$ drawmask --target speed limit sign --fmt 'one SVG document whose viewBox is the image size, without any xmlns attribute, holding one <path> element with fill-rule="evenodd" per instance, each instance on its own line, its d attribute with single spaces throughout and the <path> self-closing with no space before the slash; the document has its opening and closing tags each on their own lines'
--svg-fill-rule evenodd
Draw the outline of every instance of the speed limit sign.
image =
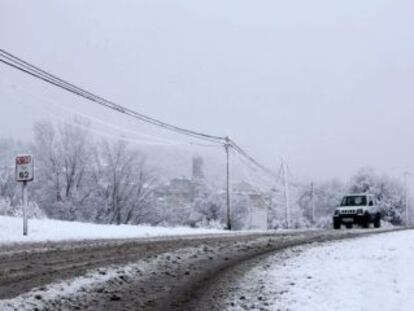
<svg viewBox="0 0 414 311">
<path fill-rule="evenodd" d="M 28 235 L 28 220 L 27 213 L 28 203 L 27 186 L 27 182 L 33 181 L 34 177 L 34 163 L 32 155 L 25 154 L 21 155 L 16 155 L 16 178 L 17 182 L 22 182 L 22 200 L 23 222 L 23 234 L 24 236 Z"/>
<path fill-rule="evenodd" d="M 33 181 L 34 177 L 34 164 L 33 157 L 30 155 L 24 154 L 26 155 L 18 155 L 16 158 L 16 180 L 19 182 L 24 182 Z"/>
</svg>

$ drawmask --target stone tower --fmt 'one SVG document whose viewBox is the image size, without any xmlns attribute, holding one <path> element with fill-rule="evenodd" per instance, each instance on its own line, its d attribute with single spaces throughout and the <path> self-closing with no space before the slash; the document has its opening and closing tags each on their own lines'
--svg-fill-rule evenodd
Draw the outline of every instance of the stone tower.
<svg viewBox="0 0 414 311">
<path fill-rule="evenodd" d="M 192 160 L 192 179 L 195 180 L 199 180 L 204 178 L 203 168 L 203 164 L 204 162 L 202 157 L 200 156 L 194 156 Z"/>
</svg>

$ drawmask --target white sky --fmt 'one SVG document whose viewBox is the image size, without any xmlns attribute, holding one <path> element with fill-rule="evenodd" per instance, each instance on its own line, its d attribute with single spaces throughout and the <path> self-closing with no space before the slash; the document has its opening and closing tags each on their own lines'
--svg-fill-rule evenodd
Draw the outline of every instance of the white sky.
<svg viewBox="0 0 414 311">
<path fill-rule="evenodd" d="M 347 177 L 362 166 L 370 165 L 382 171 L 396 175 L 405 170 L 414 170 L 413 124 L 414 106 L 414 2 L 409 0 L 371 0 L 359 1 L 303 0 L 285 1 L 263 0 L 194 1 L 187 0 L 39 1 L 0 0 L 0 29 L 1 47 L 68 80 L 124 105 L 146 114 L 177 125 L 219 135 L 230 135 L 259 160 L 269 166 L 276 167 L 281 156 L 287 159 L 294 174 L 311 178 Z M 15 96 L 7 95 L 11 84 L 37 94 L 45 87 L 0 64 L 0 136 L 23 137 L 30 129 L 34 120 L 45 116 L 39 107 L 45 104 L 36 99 L 20 104 Z M 69 106 L 74 98 L 57 92 L 55 99 Z M 83 112 L 94 116 L 98 113 L 91 103 L 84 102 Z M 112 123 L 121 125 L 117 115 L 113 114 Z"/>
</svg>

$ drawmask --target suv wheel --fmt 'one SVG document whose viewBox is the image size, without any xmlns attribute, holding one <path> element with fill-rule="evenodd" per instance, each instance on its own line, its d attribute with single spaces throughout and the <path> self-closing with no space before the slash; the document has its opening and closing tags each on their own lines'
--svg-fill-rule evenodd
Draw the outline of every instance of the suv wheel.
<svg viewBox="0 0 414 311">
<path fill-rule="evenodd" d="M 347 229 L 352 229 L 353 227 L 353 223 L 347 223 L 346 226 Z"/>
<path fill-rule="evenodd" d="M 374 221 L 374 227 L 376 228 L 380 228 L 381 226 L 381 219 L 379 215 L 377 215 Z"/>
<path fill-rule="evenodd" d="M 341 225 L 340 221 L 334 220 L 333 223 L 333 229 L 337 230 L 340 229 Z"/>
<path fill-rule="evenodd" d="M 369 228 L 370 226 L 370 217 L 367 215 L 365 215 L 362 224 L 363 229 L 364 228 Z"/>
</svg>

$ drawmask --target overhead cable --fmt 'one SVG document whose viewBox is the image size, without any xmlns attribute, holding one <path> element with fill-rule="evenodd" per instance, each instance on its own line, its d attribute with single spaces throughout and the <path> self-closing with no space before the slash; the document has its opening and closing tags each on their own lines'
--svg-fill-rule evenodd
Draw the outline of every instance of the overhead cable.
<svg viewBox="0 0 414 311">
<path fill-rule="evenodd" d="M 37 78 L 77 95 L 101 105 L 127 115 L 131 116 L 140 120 L 157 126 L 166 129 L 185 135 L 219 143 L 224 143 L 224 138 L 222 137 L 211 135 L 183 128 L 163 122 L 154 118 L 145 115 L 128 108 L 122 106 L 94 94 L 86 90 L 72 84 L 45 71 L 1 49 L 0 50 L 0 61 L 16 69 L 24 72 Z"/>
<path fill-rule="evenodd" d="M 130 116 L 145 122 L 173 132 L 207 141 L 211 143 L 215 143 L 230 147 L 247 159 L 268 175 L 273 177 L 277 176 L 272 171 L 261 164 L 245 151 L 238 144 L 232 140 L 221 136 L 211 135 L 196 131 L 187 129 L 167 123 L 145 115 L 128 108 L 115 103 L 102 97 L 96 95 L 87 90 L 83 89 L 31 64 L 28 62 L 0 48 L 0 62 L 55 86 L 96 103 L 116 111 Z"/>
</svg>

